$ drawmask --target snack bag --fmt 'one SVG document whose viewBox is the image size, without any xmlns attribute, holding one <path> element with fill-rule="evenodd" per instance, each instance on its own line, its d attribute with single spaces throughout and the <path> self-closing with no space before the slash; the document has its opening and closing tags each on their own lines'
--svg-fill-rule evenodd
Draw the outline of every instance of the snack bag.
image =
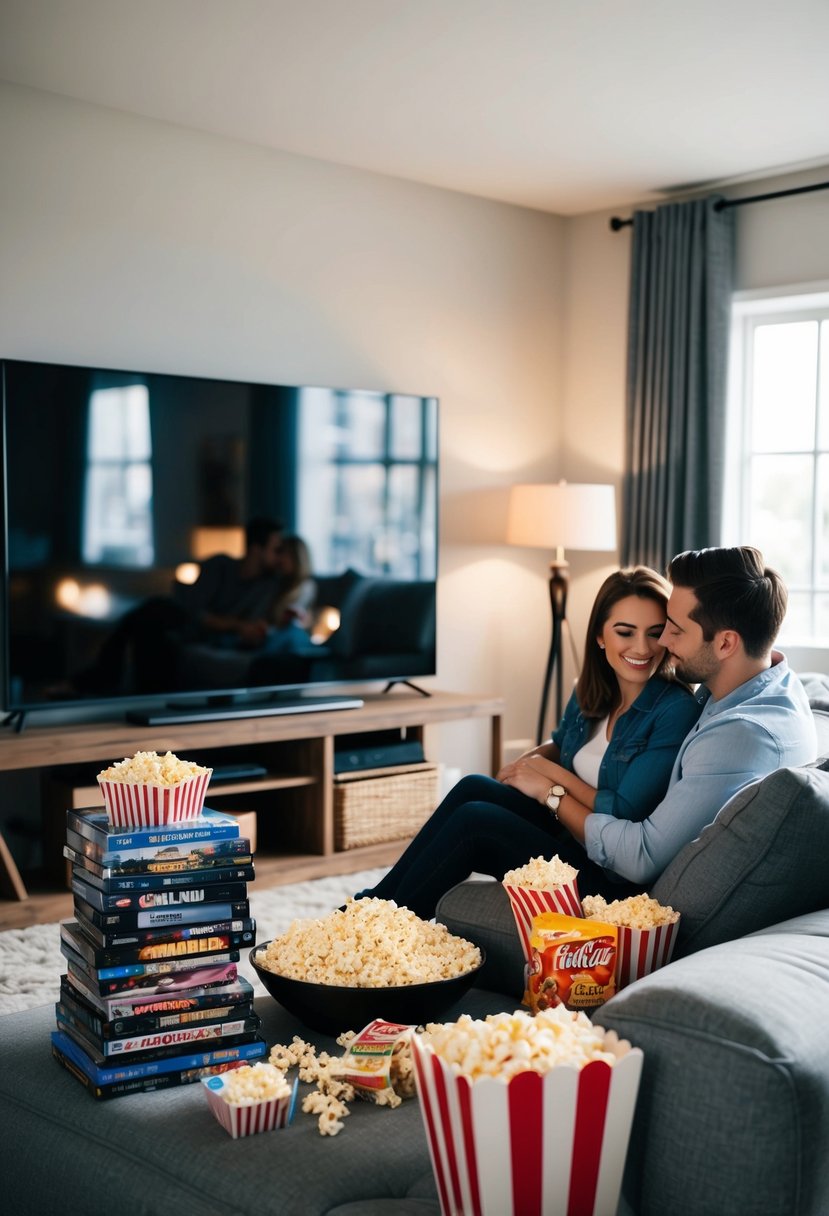
<svg viewBox="0 0 829 1216">
<path fill-rule="evenodd" d="M 617 926 L 546 911 L 532 919 L 531 958 L 525 970 L 526 981 L 523 1002 L 533 1013 L 562 1004 L 570 1010 L 583 1010 L 600 1006 L 616 993 Z"/>
<path fill-rule="evenodd" d="M 414 1078 L 410 1042 L 412 1026 L 397 1024 L 375 1019 L 350 1042 L 344 1055 L 338 1077 L 352 1086 L 359 1097 L 389 1105 L 396 1105 L 402 1098 L 414 1096 Z"/>
</svg>

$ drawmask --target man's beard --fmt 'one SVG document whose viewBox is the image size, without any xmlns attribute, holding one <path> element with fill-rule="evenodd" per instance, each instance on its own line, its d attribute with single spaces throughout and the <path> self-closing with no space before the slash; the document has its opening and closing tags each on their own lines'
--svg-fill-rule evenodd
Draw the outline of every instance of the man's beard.
<svg viewBox="0 0 829 1216">
<path fill-rule="evenodd" d="M 674 669 L 676 676 L 689 684 L 702 684 L 719 670 L 719 665 L 713 655 L 713 647 L 711 643 L 705 643 L 695 655 L 689 659 L 684 661 L 674 658 Z"/>
</svg>

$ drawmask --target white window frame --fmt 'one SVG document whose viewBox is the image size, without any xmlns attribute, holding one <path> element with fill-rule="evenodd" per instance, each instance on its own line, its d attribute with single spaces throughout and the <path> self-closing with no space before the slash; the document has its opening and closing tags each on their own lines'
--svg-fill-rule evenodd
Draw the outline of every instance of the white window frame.
<svg viewBox="0 0 829 1216">
<path fill-rule="evenodd" d="M 748 437 L 750 424 L 748 404 L 751 387 L 751 357 L 750 333 L 758 322 L 785 322 L 829 319 L 829 280 L 810 284 L 801 284 L 734 293 L 731 326 L 722 538 L 722 544 L 756 543 L 762 548 L 762 537 L 747 537 L 746 524 L 750 494 Z M 824 661 L 829 648 L 829 638 L 801 637 L 787 634 L 785 624 L 782 635 L 788 651 L 793 647 L 802 648 L 803 662 L 810 666 Z M 800 585 L 791 589 L 815 594 L 826 590 L 817 584 L 814 562 L 816 530 L 818 526 L 816 501 L 812 518 L 812 573 L 809 585 Z M 816 434 L 810 452 L 816 464 L 818 451 Z M 822 377 L 829 375 L 829 368 L 821 367 Z"/>
</svg>

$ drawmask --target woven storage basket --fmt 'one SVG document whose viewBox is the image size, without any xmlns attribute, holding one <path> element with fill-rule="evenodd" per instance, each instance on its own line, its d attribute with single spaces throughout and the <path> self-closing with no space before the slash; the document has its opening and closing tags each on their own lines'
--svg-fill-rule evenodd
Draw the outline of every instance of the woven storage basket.
<svg viewBox="0 0 829 1216">
<path fill-rule="evenodd" d="M 342 850 L 412 836 L 434 810 L 437 795 L 438 771 L 435 765 L 420 765 L 390 774 L 385 769 L 382 775 L 339 775 L 334 781 L 335 849 Z"/>
</svg>

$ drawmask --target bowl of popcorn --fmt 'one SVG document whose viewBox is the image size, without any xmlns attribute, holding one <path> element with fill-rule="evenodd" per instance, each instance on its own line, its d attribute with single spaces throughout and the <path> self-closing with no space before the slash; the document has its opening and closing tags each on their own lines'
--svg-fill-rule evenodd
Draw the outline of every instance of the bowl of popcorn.
<svg viewBox="0 0 829 1216">
<path fill-rule="evenodd" d="M 507 892 L 524 954 L 525 960 L 530 961 L 532 952 L 530 942 L 534 917 L 545 912 L 555 912 L 571 916 L 582 916 L 577 884 L 578 871 L 555 855 L 548 859 L 541 856 L 533 858 L 524 865 L 506 872 L 503 877 L 502 884 Z"/>
<path fill-rule="evenodd" d="M 250 962 L 267 991 L 286 1009 L 308 1027 L 331 1035 L 362 1028 L 375 1019 L 415 1026 L 438 1018 L 459 1000 L 471 986 L 484 961 L 484 952 L 467 940 L 451 934 L 443 925 L 427 922 L 391 901 L 366 898 L 351 900 L 342 908 L 319 919 L 295 920 L 283 935 L 250 951 Z"/>
<path fill-rule="evenodd" d="M 212 770 L 191 761 L 181 760 L 169 751 L 161 755 L 154 751 L 139 751 L 134 756 L 115 763 L 98 774 L 97 780 L 103 797 L 109 821 L 115 827 L 148 827 L 186 822 L 198 817 L 201 813 Z"/>
<path fill-rule="evenodd" d="M 586 896 L 582 902 L 583 917 L 617 926 L 616 986 L 618 990 L 668 963 L 672 958 L 681 915 L 671 907 L 661 905 L 658 901 L 643 893 L 610 902 L 599 896 Z"/>
<path fill-rule="evenodd" d="M 282 1070 L 270 1063 L 258 1062 L 252 1065 L 244 1065 L 219 1075 L 203 1078 L 202 1085 L 210 1108 L 218 1121 L 234 1139 L 287 1126 L 292 1120 L 296 1098 L 297 1082 L 289 1083 Z"/>
<path fill-rule="evenodd" d="M 605 1216 L 617 1208 L 641 1072 L 642 1052 L 612 1032 L 593 1025 L 585 1013 L 558 1007 L 530 1015 L 524 1011 L 496 1014 L 479 1021 L 464 1015 L 455 1023 L 428 1025 L 411 1039 L 417 1093 L 443 1216 L 472 1216 L 483 1211 L 513 1216 L 529 1213 L 577 1213 L 581 1216 Z"/>
</svg>

